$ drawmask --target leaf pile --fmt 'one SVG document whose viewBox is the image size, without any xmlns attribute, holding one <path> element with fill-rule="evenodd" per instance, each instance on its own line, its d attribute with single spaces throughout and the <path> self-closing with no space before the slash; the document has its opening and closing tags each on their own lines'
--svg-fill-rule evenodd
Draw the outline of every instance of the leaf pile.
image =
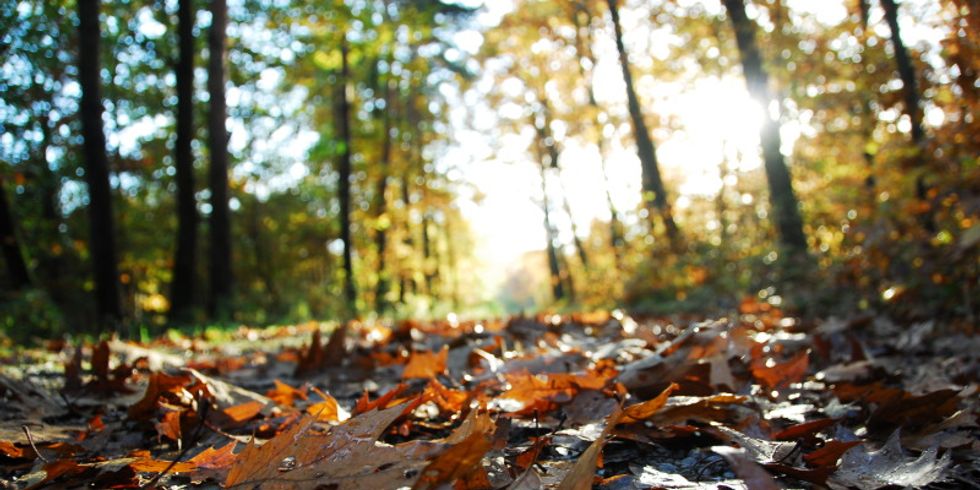
<svg viewBox="0 0 980 490">
<path fill-rule="evenodd" d="M 881 317 L 807 323 L 784 317 L 778 310 L 745 303 L 732 319 L 697 321 L 669 318 L 634 319 L 618 313 L 514 318 L 506 322 L 409 321 L 394 326 L 354 323 L 334 328 L 324 344 L 324 325 L 312 324 L 257 330 L 243 327 L 222 342 L 170 337 L 143 346 L 114 340 L 75 348 L 56 342 L 49 351 L 21 351 L 0 374 L 0 484 L 3 488 L 84 487 L 112 488 L 208 486 L 283 489 L 306 488 L 608 489 L 679 488 L 875 488 L 891 486 L 954 488 L 978 484 L 977 394 L 980 347 L 973 336 L 944 330 L 931 322 L 902 328 Z"/>
</svg>

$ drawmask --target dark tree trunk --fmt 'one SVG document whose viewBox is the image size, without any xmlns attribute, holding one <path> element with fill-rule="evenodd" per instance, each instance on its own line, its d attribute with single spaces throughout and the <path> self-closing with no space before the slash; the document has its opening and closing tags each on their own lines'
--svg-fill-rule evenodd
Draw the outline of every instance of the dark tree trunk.
<svg viewBox="0 0 980 490">
<path fill-rule="evenodd" d="M 543 94 L 537 94 L 542 102 L 543 106 L 542 114 L 544 119 L 541 126 L 536 128 L 539 140 L 539 144 L 543 145 L 548 159 L 547 165 L 558 172 L 558 180 L 563 199 L 562 203 L 564 212 L 566 213 L 570 221 L 575 249 L 583 267 L 588 268 L 589 264 L 588 256 L 579 237 L 577 225 L 575 222 L 567 192 L 561 179 L 561 169 L 558 163 L 560 152 L 556 142 L 550 132 L 550 110 Z"/>
<path fill-rule="evenodd" d="M 891 41 L 893 46 L 897 68 L 903 84 L 903 91 L 906 114 L 910 117 L 912 139 L 917 144 L 921 143 L 925 135 L 922 125 L 922 113 L 915 69 L 912 60 L 904 43 L 901 38 L 898 17 L 898 7 L 894 0 L 881 0 L 881 5 L 884 10 L 884 17 L 891 31 Z"/>
<path fill-rule="evenodd" d="M 410 257 L 414 248 L 414 241 L 412 235 L 412 228 L 409 219 L 411 212 L 411 202 L 408 171 L 406 170 L 401 177 L 401 198 L 404 209 L 405 222 L 403 224 L 405 236 L 404 241 L 404 246 L 409 252 Z M 399 271 L 399 303 L 405 304 L 407 300 L 407 294 L 410 292 L 415 293 L 416 286 L 411 269 L 402 264 Z"/>
<path fill-rule="evenodd" d="M 121 319 L 121 311 L 118 268 L 108 160 L 106 152 L 106 143 L 102 120 L 103 110 L 100 83 L 100 48 L 101 34 L 99 22 L 100 0 L 78 0 L 79 44 L 78 73 L 81 90 L 80 113 L 84 143 L 85 174 L 89 196 L 90 242 L 96 298 L 96 311 L 100 321 L 116 322 Z"/>
<path fill-rule="evenodd" d="M 655 147 L 645 122 L 633 81 L 628 57 L 623 40 L 623 34 L 616 0 L 607 0 L 613 24 L 615 40 L 627 93 L 628 107 L 642 170 L 642 188 L 645 202 L 652 216 L 656 210 L 661 216 L 671 247 L 677 251 L 680 247 L 680 234 L 673 217 L 671 208 L 659 168 Z"/>
<path fill-rule="evenodd" d="M 4 178 L 0 174 L 0 248 L 2 248 L 12 289 L 17 290 L 25 289 L 31 285 L 31 280 L 26 263 L 23 257 L 19 241 L 17 237 L 15 222 L 12 211 L 8 203 L 4 183 Z"/>
<path fill-rule="evenodd" d="M 383 130 L 381 154 L 379 163 L 380 175 L 377 185 L 375 199 L 376 228 L 374 238 L 378 259 L 377 282 L 375 286 L 375 307 L 378 312 L 386 311 L 388 307 L 387 295 L 390 289 L 390 277 L 386 262 L 387 244 L 387 231 L 390 221 L 386 218 L 387 208 L 387 193 L 391 164 L 392 142 L 391 136 L 393 115 L 394 108 L 390 82 L 386 80 L 384 88 L 384 99 L 386 103 L 384 110 L 382 129 Z"/>
<path fill-rule="evenodd" d="M 547 194 L 547 167 L 542 161 L 540 164 L 540 174 L 542 185 L 542 208 L 544 216 L 544 225 L 546 236 L 546 247 L 550 276 L 550 281 L 553 298 L 557 301 L 564 299 L 565 293 L 562 274 L 556 244 L 556 231 L 551 222 L 549 200 Z"/>
<path fill-rule="evenodd" d="M 915 67 L 901 36 L 898 18 L 898 6 L 894 0 L 881 0 L 881 5 L 884 11 L 884 17 L 889 27 L 898 72 L 903 84 L 903 91 L 905 112 L 910 117 L 912 142 L 917 146 L 917 151 L 921 152 L 925 138 L 925 134 L 922 122 L 923 115 Z M 931 234 L 937 231 L 929 200 L 929 186 L 926 182 L 924 173 L 920 173 L 917 177 L 915 183 L 915 190 L 916 198 L 924 204 L 922 207 L 925 211 L 920 217 L 922 227 Z M 917 166 L 922 167 L 924 163 L 921 154 L 917 154 L 915 158 Z"/>
<path fill-rule="evenodd" d="M 546 148 L 546 139 L 547 135 L 542 123 L 538 122 L 536 117 L 532 116 L 530 123 L 534 126 L 536 133 L 536 138 L 533 143 L 539 162 L 541 186 L 541 203 L 543 214 L 543 222 L 546 240 L 546 250 L 550 276 L 550 283 L 553 297 L 556 302 L 565 298 L 565 281 L 556 244 L 557 240 L 557 232 L 551 221 L 551 211 L 547 191 L 547 171 L 552 162 L 546 160 L 556 158 L 549 154 Z"/>
<path fill-rule="evenodd" d="M 431 221 L 431 217 L 428 211 L 424 211 L 422 218 L 422 241 L 423 263 L 423 273 L 426 289 L 426 294 L 433 298 L 436 295 L 435 290 L 436 270 L 435 272 L 432 262 L 434 261 L 432 243 L 430 231 Z"/>
<path fill-rule="evenodd" d="M 624 244 L 622 233 L 622 228 L 618 212 L 613 200 L 606 159 L 606 142 L 603 136 L 603 124 L 600 119 L 601 109 L 596 99 L 593 80 L 591 71 L 587 72 L 584 63 L 579 63 L 579 72 L 587 88 L 589 105 L 592 109 L 594 115 L 593 126 L 596 144 L 600 159 L 600 168 L 603 178 L 604 191 L 610 215 L 609 229 L 610 247 L 613 252 L 616 267 L 618 270 L 621 259 L 621 249 Z M 590 70 L 595 70 L 595 60 L 591 49 L 592 41 L 592 16 L 586 4 L 582 2 L 577 5 L 577 10 L 572 14 L 572 19 L 576 27 L 575 32 L 575 45 L 578 55 L 589 62 Z"/>
<path fill-rule="evenodd" d="M 171 305 L 169 315 L 171 321 L 186 321 L 197 297 L 196 278 L 198 219 L 195 194 L 194 164 L 192 150 L 193 133 L 193 110 L 194 48 L 193 29 L 194 19 L 193 0 L 180 0 L 178 6 L 179 58 L 176 69 L 177 104 L 175 158 L 177 192 L 176 201 L 178 220 L 177 238 L 170 299 Z"/>
<path fill-rule="evenodd" d="M 351 228 L 351 177 L 352 171 L 351 152 L 350 109 L 347 94 L 347 89 L 349 81 L 348 48 L 345 34 L 341 34 L 341 70 L 336 93 L 338 137 L 340 138 L 342 146 L 338 161 L 340 211 L 341 215 L 341 237 L 344 247 L 343 251 L 344 283 L 344 295 L 349 313 L 356 316 L 357 312 L 357 293 L 354 279 L 353 260 L 353 248 Z"/>
<path fill-rule="evenodd" d="M 209 312 L 212 318 L 227 319 L 233 314 L 231 301 L 232 287 L 231 252 L 231 236 L 228 175 L 229 159 L 227 146 L 229 137 L 226 126 L 225 70 L 225 53 L 227 18 L 227 6 L 225 0 L 212 0 L 212 24 L 209 34 L 208 90 L 210 99 L 209 128 L 209 143 L 211 155 L 211 165 L 209 171 L 209 184 L 211 191 L 211 213 L 209 218 L 210 238 L 210 281 L 211 289 L 209 303 Z"/>
<path fill-rule="evenodd" d="M 724 2 L 734 29 L 744 74 L 749 92 L 758 102 L 766 113 L 760 135 L 765 170 L 770 192 L 770 201 L 780 242 L 793 255 L 802 255 L 806 253 L 807 245 L 797 201 L 792 185 L 790 174 L 780 150 L 781 145 L 778 119 L 768 110 L 772 100 L 768 86 L 768 76 L 763 67 L 762 60 L 755 38 L 755 26 L 745 13 L 744 0 L 725 0 Z"/>
</svg>

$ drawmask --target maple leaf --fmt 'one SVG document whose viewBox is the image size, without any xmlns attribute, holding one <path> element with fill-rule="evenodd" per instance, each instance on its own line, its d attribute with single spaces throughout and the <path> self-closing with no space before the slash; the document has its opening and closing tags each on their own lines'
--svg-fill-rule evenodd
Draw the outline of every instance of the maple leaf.
<svg viewBox="0 0 980 490">
<path fill-rule="evenodd" d="M 456 390 L 448 388 L 441 384 L 437 379 L 433 378 L 427 385 L 422 395 L 423 403 L 430 401 L 434 403 L 445 413 L 457 413 L 461 411 L 464 405 L 471 397 L 470 393 L 462 390 Z"/>
<path fill-rule="evenodd" d="M 515 414 L 526 415 L 536 412 L 545 413 L 552 411 L 561 404 L 569 402 L 580 390 L 598 390 L 604 388 L 616 375 L 615 370 L 591 370 L 583 374 L 556 373 L 532 374 L 525 370 L 520 372 L 504 374 L 508 389 L 498 396 L 494 404 Z"/>
<path fill-rule="evenodd" d="M 219 448 L 209 447 L 187 461 L 181 461 L 177 462 L 153 459 L 149 457 L 139 457 L 128 465 L 135 471 L 142 473 L 157 473 L 166 472 L 176 474 L 191 474 L 191 483 L 199 483 L 209 479 L 220 480 L 237 459 L 234 450 L 237 444 L 234 440 Z"/>
<path fill-rule="evenodd" d="M 311 488 L 323 485 L 340 490 L 367 488 L 393 488 L 413 485 L 426 461 L 444 448 L 442 444 L 423 441 L 418 441 L 392 446 L 376 441 L 394 421 L 411 408 L 411 403 L 404 403 L 387 409 L 367 412 L 331 428 L 329 433 L 323 434 L 313 430 L 315 419 L 307 415 L 289 429 L 259 447 L 254 440 L 239 454 L 234 465 L 230 469 L 224 485 L 229 488 L 260 485 L 266 489 L 288 489 Z"/>
<path fill-rule="evenodd" d="M 402 379 L 430 379 L 446 372 L 449 348 L 445 344 L 438 353 L 432 352 L 413 352 L 410 357 L 404 369 Z"/>
<path fill-rule="evenodd" d="M 433 489 L 442 484 L 465 478 L 482 468 L 481 462 L 484 456 L 491 448 L 493 444 L 491 436 L 495 425 L 486 412 L 472 410 L 464 423 L 445 441 L 454 445 L 439 455 L 427 465 L 414 485 L 412 490 Z"/>
</svg>

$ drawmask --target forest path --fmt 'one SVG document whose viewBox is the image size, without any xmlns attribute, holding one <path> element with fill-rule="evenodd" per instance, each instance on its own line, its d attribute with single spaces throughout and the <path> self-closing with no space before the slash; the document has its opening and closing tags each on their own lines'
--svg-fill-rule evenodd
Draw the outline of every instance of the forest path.
<svg viewBox="0 0 980 490">
<path fill-rule="evenodd" d="M 106 486 L 259 485 L 263 488 L 305 488 L 314 483 L 332 488 L 399 487 L 433 488 L 455 480 L 457 488 L 655 488 L 766 488 L 791 487 L 876 488 L 888 485 L 952 488 L 978 484 L 977 376 L 980 350 L 976 336 L 933 322 L 901 327 L 885 318 L 865 316 L 815 322 L 789 318 L 765 304 L 746 303 L 733 319 L 633 318 L 605 313 L 463 322 L 403 322 L 395 326 L 357 323 L 335 330 L 316 323 L 263 329 L 243 328 L 208 338 L 163 337 L 142 345 L 113 340 L 79 350 L 55 341 L 47 349 L 19 350 L 5 360 L 0 375 L 0 479 L 6 488 Z"/>
</svg>

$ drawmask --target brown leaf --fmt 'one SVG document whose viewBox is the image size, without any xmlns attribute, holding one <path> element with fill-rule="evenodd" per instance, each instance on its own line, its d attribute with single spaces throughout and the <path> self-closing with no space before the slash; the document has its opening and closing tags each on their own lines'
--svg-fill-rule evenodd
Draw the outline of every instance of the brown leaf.
<svg viewBox="0 0 980 490">
<path fill-rule="evenodd" d="M 143 398 L 133 405 L 128 408 L 127 413 L 130 418 L 134 420 L 147 420 L 153 417 L 156 412 L 159 400 L 166 393 L 181 389 L 186 385 L 191 382 L 192 378 L 184 374 L 172 376 L 164 373 L 156 373 L 151 376 Z"/>
<path fill-rule="evenodd" d="M 617 410 L 607 419 L 605 428 L 597 439 L 581 454 L 567 474 L 563 478 L 558 486 L 558 490 L 591 490 L 595 476 L 595 472 L 600 460 L 602 451 L 610 432 L 617 423 L 621 414 L 621 410 Z"/>
<path fill-rule="evenodd" d="M 784 387 L 792 383 L 798 382 L 803 379 L 809 365 L 809 350 L 802 350 L 790 359 L 782 363 L 765 361 L 760 358 L 753 360 L 750 369 L 754 377 L 768 389 L 775 389 Z"/>
<path fill-rule="evenodd" d="M 257 446 L 254 441 L 245 448 L 229 471 L 225 486 L 260 486 L 264 489 L 296 489 L 322 486 L 339 490 L 367 488 L 393 488 L 412 485 L 427 459 L 442 450 L 442 444 L 420 441 L 393 446 L 376 443 L 378 439 L 396 419 L 412 406 L 409 402 L 388 409 L 365 413 L 332 428 L 329 433 L 323 434 L 312 429 L 315 419 L 305 415 L 298 423 L 261 446 Z"/>
<path fill-rule="evenodd" d="M 820 468 L 823 467 L 836 467 L 838 461 L 843 454 L 849 449 L 857 445 L 861 444 L 861 441 L 848 441 L 846 442 L 833 440 L 827 442 L 820 448 L 809 453 L 803 454 L 803 459 L 812 467 Z"/>
<path fill-rule="evenodd" d="M 769 473 L 747 455 L 745 449 L 726 446 L 716 446 L 711 449 L 726 459 L 738 477 L 745 481 L 747 487 L 754 490 L 778 490 L 781 488 Z"/>
<path fill-rule="evenodd" d="M 778 440 L 793 440 L 801 438 L 812 438 L 815 434 L 824 429 L 833 426 L 837 421 L 833 419 L 825 418 L 794 425 L 780 431 L 773 435 L 772 438 Z"/>
<path fill-rule="evenodd" d="M 454 445 L 431 461 L 422 472 L 412 489 L 431 489 L 438 488 L 441 484 L 464 478 L 483 468 L 481 464 L 483 457 L 492 447 L 491 435 L 495 426 L 493 422 L 485 412 L 473 410 L 461 426 L 448 438 L 446 442 L 454 442 Z"/>
</svg>

